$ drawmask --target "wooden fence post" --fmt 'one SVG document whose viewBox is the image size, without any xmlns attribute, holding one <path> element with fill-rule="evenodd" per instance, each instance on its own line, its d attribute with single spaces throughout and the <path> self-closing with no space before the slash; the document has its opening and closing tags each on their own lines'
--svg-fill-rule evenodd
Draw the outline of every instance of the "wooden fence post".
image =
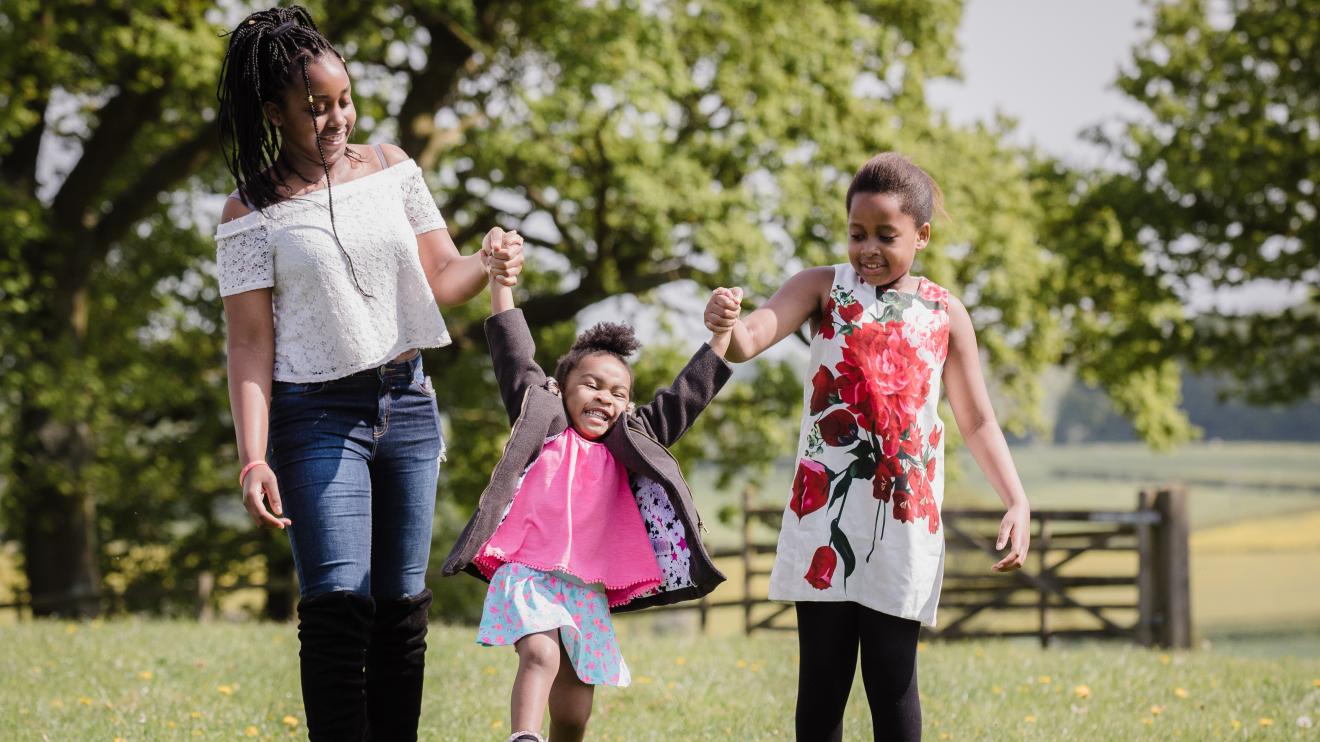
<svg viewBox="0 0 1320 742">
<path fill-rule="evenodd" d="M 742 536 L 743 588 L 743 605 L 745 634 L 750 635 L 753 629 L 752 614 L 753 607 L 752 600 L 752 542 L 751 535 L 752 523 L 753 487 L 749 485 L 742 490 L 742 505 L 743 513 Z"/>
<path fill-rule="evenodd" d="M 1038 555 L 1040 576 L 1044 579 L 1048 579 L 1048 570 L 1047 553 L 1050 547 L 1051 523 L 1048 518 L 1041 518 L 1039 533 L 1035 547 Z M 1049 648 L 1051 639 L 1050 634 L 1050 624 L 1049 605 L 1050 593 L 1042 587 L 1039 592 L 1040 643 L 1042 648 Z"/>
<path fill-rule="evenodd" d="M 202 572 L 198 575 L 196 612 L 198 621 L 204 623 L 210 622 L 214 617 L 214 608 L 213 595 L 215 584 L 214 574 L 208 570 Z"/>
<path fill-rule="evenodd" d="M 1154 644 L 1170 648 L 1189 648 L 1191 643 L 1190 581 L 1188 496 L 1184 486 L 1164 487 L 1155 493 L 1154 508 L 1161 515 L 1160 524 L 1153 530 L 1151 549 L 1152 554 L 1153 604 L 1152 619 Z"/>
<path fill-rule="evenodd" d="M 1136 640 L 1141 646 L 1151 647 L 1155 641 L 1155 625 L 1156 597 L 1154 565 L 1156 560 L 1154 553 L 1154 530 L 1158 527 L 1142 522 L 1136 526 L 1138 563 L 1137 581 L 1138 599 L 1138 619 L 1135 628 Z M 1144 512 L 1154 510 L 1154 494 L 1147 490 L 1143 490 L 1138 493 L 1137 512 Z"/>
</svg>

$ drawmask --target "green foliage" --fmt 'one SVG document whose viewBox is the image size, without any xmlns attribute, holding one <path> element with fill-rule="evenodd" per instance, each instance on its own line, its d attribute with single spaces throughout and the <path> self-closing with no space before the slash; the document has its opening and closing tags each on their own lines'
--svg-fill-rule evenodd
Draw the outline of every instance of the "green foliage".
<svg viewBox="0 0 1320 742">
<path fill-rule="evenodd" d="M 488 226 L 518 227 L 529 240 L 529 270 L 518 290 L 546 368 L 569 346 L 582 312 L 612 297 L 630 297 L 678 325 L 663 309 L 676 291 L 695 298 L 682 311 L 694 318 L 712 286 L 742 285 L 755 305 L 799 267 L 843 260 L 844 189 L 854 169 L 876 151 L 907 152 L 942 184 L 951 218 L 941 219 L 917 269 L 960 295 L 972 311 L 991 380 L 1007 403 L 1005 426 L 1018 432 L 1036 423 L 1039 371 L 1062 357 L 1105 386 L 1148 439 L 1167 442 L 1187 437 L 1166 352 L 1190 337 L 1175 296 L 1151 280 L 1125 222 L 1144 189 L 1063 171 L 1006 145 L 1000 127 L 955 127 L 927 107 L 923 90 L 931 77 L 956 74 L 954 39 L 962 3 L 877 1 L 844 3 L 431 1 L 400 5 L 350 0 L 312 5 L 321 27 L 348 57 L 359 111 L 358 141 L 397 140 L 427 171 L 457 243 L 469 253 Z M 208 237 L 218 205 L 200 196 L 232 189 L 217 159 L 213 85 L 225 44 L 220 34 L 242 11 L 203 2 L 39 3 L 19 0 L 0 12 L 0 192 L 0 475 L 6 489 L 0 527 L 26 544 L 67 543 L 72 556 L 39 575 L 33 590 L 66 591 L 78 584 L 108 584 L 151 605 L 150 589 L 187 586 L 204 571 L 260 579 L 269 564 L 288 563 L 285 539 L 254 537 L 238 507 L 225 385 L 222 324 Z M 748 365 L 675 452 L 684 464 L 715 463 L 722 484 L 760 479 L 767 463 L 791 452 L 802 397 L 800 373 L 788 362 Z M 446 413 L 450 455 L 440 491 L 463 509 L 482 492 L 507 432 L 480 330 L 486 299 L 446 311 L 455 346 L 426 353 Z M 670 379 L 693 349 L 691 339 L 651 337 L 637 365 L 639 399 Z M 65 155 L 71 169 L 37 178 L 37 144 Z"/>
<path fill-rule="evenodd" d="M 1086 378 L 1104 384 L 1143 434 L 1176 439 L 1188 430 L 1185 421 L 1156 406 L 1137 411 L 1156 397 L 1172 401 L 1177 371 L 1172 359 L 1181 358 L 1197 369 L 1229 371 L 1238 381 L 1236 393 L 1256 402 L 1284 402 L 1307 398 L 1320 378 L 1320 295 L 1313 289 L 1320 278 L 1320 223 L 1315 192 L 1320 173 L 1320 24 L 1310 4 L 1293 0 L 1239 0 L 1216 5 L 1202 0 L 1182 0 L 1156 5 L 1150 37 L 1135 51 L 1132 64 L 1118 81 L 1120 89 L 1146 108 L 1146 115 L 1107 140 L 1123 163 L 1118 173 L 1100 175 L 1084 185 L 1059 240 L 1072 270 L 1106 282 L 1090 295 L 1096 309 L 1078 307 L 1088 318 L 1076 340 L 1081 358 L 1112 351 L 1118 358 L 1096 366 Z M 1191 294 L 1241 286 L 1260 279 L 1276 281 L 1260 291 L 1301 290 L 1299 303 L 1289 308 L 1236 312 L 1212 309 L 1194 317 L 1181 306 Z"/>
</svg>

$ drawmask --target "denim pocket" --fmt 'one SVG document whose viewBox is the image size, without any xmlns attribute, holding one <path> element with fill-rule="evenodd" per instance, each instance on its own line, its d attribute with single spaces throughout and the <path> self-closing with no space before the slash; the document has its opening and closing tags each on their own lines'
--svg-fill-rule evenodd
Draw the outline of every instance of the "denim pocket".
<svg viewBox="0 0 1320 742">
<path fill-rule="evenodd" d="M 435 390 L 432 384 L 432 380 L 430 376 L 424 376 L 421 382 L 414 382 L 412 385 L 414 389 L 434 399 L 437 395 Z"/>
</svg>

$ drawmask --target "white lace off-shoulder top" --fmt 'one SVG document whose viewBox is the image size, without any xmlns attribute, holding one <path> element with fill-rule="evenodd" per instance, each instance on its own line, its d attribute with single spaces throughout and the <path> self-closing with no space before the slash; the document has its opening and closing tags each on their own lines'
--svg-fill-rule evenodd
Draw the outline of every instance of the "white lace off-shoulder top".
<svg viewBox="0 0 1320 742">
<path fill-rule="evenodd" d="M 221 296 L 272 287 L 275 339 L 273 380 L 293 382 L 327 381 L 383 364 L 410 348 L 441 347 L 451 341 L 422 269 L 415 235 L 447 227 L 417 165 L 411 158 L 333 188 L 336 229 L 366 297 L 358 290 L 348 263 L 333 239 L 326 190 L 322 188 L 219 225 L 216 234 L 218 274 Z"/>
</svg>

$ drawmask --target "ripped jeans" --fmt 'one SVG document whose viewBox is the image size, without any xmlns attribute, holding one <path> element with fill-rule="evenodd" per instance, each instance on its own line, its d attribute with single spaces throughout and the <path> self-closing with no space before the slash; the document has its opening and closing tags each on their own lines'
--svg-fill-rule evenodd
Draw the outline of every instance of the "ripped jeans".
<svg viewBox="0 0 1320 742">
<path fill-rule="evenodd" d="M 302 599 L 341 589 L 375 598 L 378 602 L 412 596 L 423 591 L 429 558 L 439 465 L 445 455 L 435 390 L 423 372 L 420 352 L 410 360 L 388 364 L 331 381 L 306 383 L 274 382 L 272 386 L 268 460 L 276 474 L 286 516 L 293 521 L 289 533 Z"/>
</svg>

